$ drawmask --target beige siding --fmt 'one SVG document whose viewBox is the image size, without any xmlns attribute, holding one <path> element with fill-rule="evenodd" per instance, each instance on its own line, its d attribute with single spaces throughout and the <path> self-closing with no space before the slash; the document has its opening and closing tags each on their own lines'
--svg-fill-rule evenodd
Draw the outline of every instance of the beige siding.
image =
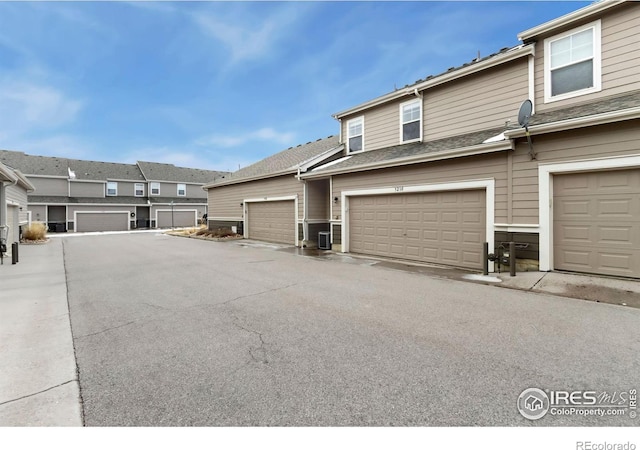
<svg viewBox="0 0 640 450">
<path fill-rule="evenodd" d="M 416 97 L 411 96 L 407 96 L 399 100 L 390 103 L 370 109 L 363 114 L 357 114 L 342 121 L 343 131 L 343 141 L 346 142 L 348 137 L 347 132 L 347 123 L 349 119 L 364 115 L 364 147 L 365 151 L 373 150 L 399 144 L 399 105 L 403 102 Z"/>
<path fill-rule="evenodd" d="M 8 203 L 14 203 L 16 206 L 16 219 L 18 224 L 21 225 L 28 223 L 27 204 L 27 193 L 25 189 L 17 185 L 10 185 L 6 187 L 6 199 Z"/>
<path fill-rule="evenodd" d="M 28 177 L 29 180 L 34 186 L 38 195 L 61 196 L 68 197 L 69 190 L 68 183 L 67 179 L 50 178 L 32 177 Z"/>
<path fill-rule="evenodd" d="M 70 191 L 72 197 L 88 197 L 101 198 L 105 196 L 105 183 L 93 183 L 78 181 L 70 181 Z M 118 186 L 118 192 L 120 196 L 120 183 Z"/>
<path fill-rule="evenodd" d="M 424 140 L 432 140 L 486 129 L 503 127 L 507 120 L 517 124 L 517 116 L 520 105 L 528 97 L 527 58 L 517 60 L 483 72 L 425 91 L 423 112 L 424 118 Z"/>
<path fill-rule="evenodd" d="M 333 191 L 331 196 L 341 196 L 341 192 L 346 190 L 402 186 L 420 185 L 492 178 L 495 178 L 495 221 L 499 223 L 506 222 L 507 218 L 507 152 L 502 152 L 495 154 L 455 159 L 447 161 L 428 163 L 403 167 L 362 172 L 345 175 L 337 175 L 333 177 Z M 340 206 L 338 203 L 333 209 L 334 216 L 340 217 Z"/>
<path fill-rule="evenodd" d="M 626 6 L 617 8 L 601 20 L 602 32 L 601 53 L 602 59 L 602 91 L 565 100 L 544 104 L 544 39 L 540 39 L 536 45 L 535 79 L 536 99 L 536 109 L 539 113 L 552 108 L 565 107 L 571 104 L 594 100 L 595 99 L 640 89 L 640 72 L 637 68 L 640 64 L 640 35 L 638 31 L 640 27 L 640 2 L 629 2 Z M 584 23 L 593 21 L 589 20 Z"/>
<path fill-rule="evenodd" d="M 636 120 L 606 126 L 590 127 L 585 129 L 551 134 L 544 136 L 533 136 L 533 143 L 537 156 L 537 160 L 532 161 L 528 155 L 529 149 L 526 139 L 519 139 L 513 157 L 513 223 L 530 224 L 538 224 L 538 163 L 569 161 L 627 155 L 635 155 L 640 154 L 640 121 Z"/>
<path fill-rule="evenodd" d="M 329 180 L 321 180 L 315 181 L 311 180 L 307 182 L 307 219 L 329 219 Z"/>
<path fill-rule="evenodd" d="M 271 197 L 277 197 L 298 195 L 298 218 L 303 218 L 303 183 L 299 181 L 292 175 L 286 175 L 284 176 L 215 188 L 208 189 L 208 203 L 209 211 L 208 215 L 210 219 L 221 218 L 243 218 L 243 209 L 241 205 L 245 199 L 249 199 Z"/>
<path fill-rule="evenodd" d="M 200 198 L 204 199 L 207 197 L 206 192 L 206 191 L 202 189 L 202 185 L 196 185 L 188 184 L 186 185 L 187 193 L 187 197 L 192 198 Z"/>
</svg>

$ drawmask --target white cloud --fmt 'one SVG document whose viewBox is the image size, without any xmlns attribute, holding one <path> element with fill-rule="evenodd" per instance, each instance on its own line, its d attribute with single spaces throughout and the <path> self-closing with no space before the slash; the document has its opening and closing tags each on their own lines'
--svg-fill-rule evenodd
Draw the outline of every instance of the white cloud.
<svg viewBox="0 0 640 450">
<path fill-rule="evenodd" d="M 240 146 L 249 142 L 255 141 L 272 142 L 282 145 L 292 145 L 295 138 L 295 133 L 291 132 L 280 132 L 269 127 L 265 127 L 249 133 L 239 133 L 231 135 L 225 135 L 215 134 L 198 139 L 195 144 L 202 146 L 215 146 L 227 148 Z"/>
<path fill-rule="evenodd" d="M 261 59 L 269 56 L 277 45 L 281 41 L 289 34 L 296 31 L 292 28 L 309 9 L 309 5 L 298 2 L 282 3 L 281 6 L 266 15 L 253 13 L 246 5 L 232 4 L 232 8 L 227 11 L 215 10 L 199 11 L 190 15 L 191 18 L 204 34 L 225 45 L 230 52 L 230 59 L 228 65 L 232 66 L 238 62 Z M 263 8 L 258 8 L 261 12 Z"/>
<path fill-rule="evenodd" d="M 83 101 L 70 98 L 61 91 L 50 86 L 42 85 L 26 82 L 3 82 L 0 88 L 0 132 L 11 135 L 26 133 L 34 129 L 48 129 L 55 128 L 73 121 L 83 106 Z"/>
</svg>

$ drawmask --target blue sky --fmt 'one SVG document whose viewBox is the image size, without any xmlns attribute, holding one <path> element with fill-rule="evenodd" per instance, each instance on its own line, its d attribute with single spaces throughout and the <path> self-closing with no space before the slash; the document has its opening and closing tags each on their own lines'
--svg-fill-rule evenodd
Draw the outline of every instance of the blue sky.
<svg viewBox="0 0 640 450">
<path fill-rule="evenodd" d="M 166 162 L 181 166 L 233 171 L 286 148 L 339 133 L 332 114 L 475 58 L 518 44 L 517 33 L 586 5 L 590 2 L 291 2 L 0 2 L 0 148 L 23 151 L 32 154 L 129 163 L 138 160 Z"/>
</svg>

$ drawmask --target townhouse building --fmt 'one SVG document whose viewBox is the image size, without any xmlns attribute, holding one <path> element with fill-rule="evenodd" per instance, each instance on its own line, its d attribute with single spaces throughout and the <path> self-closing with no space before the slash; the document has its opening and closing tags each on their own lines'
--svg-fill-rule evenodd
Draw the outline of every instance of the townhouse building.
<svg viewBox="0 0 640 450">
<path fill-rule="evenodd" d="M 225 172 L 177 167 L 173 165 L 141 161 L 134 164 L 126 164 L 29 155 L 22 152 L 2 150 L 0 154 L 0 162 L 20 170 L 34 189 L 27 196 L 28 205 L 24 214 L 26 221 L 38 221 L 46 223 L 50 232 L 83 231 L 120 231 L 141 228 L 158 228 L 195 226 L 207 211 L 206 194 L 201 188 L 205 183 L 225 175 Z"/>
<path fill-rule="evenodd" d="M 27 199 L 28 193 L 32 192 L 35 188 L 23 174 L 18 170 L 4 164 L 0 162 L 0 242 L 5 246 L 7 255 L 11 255 L 11 244 L 15 242 L 19 242 L 21 235 L 21 227 L 28 224 L 28 208 Z"/>
<path fill-rule="evenodd" d="M 242 228 L 245 237 L 302 245 L 317 240 L 317 230 L 329 230 L 333 249 L 338 251 L 479 269 L 483 266 L 482 242 L 488 242 L 492 251 L 508 240 L 520 243 L 520 257 L 538 260 L 541 271 L 560 270 L 640 278 L 640 55 L 640 2 L 605 0 L 519 33 L 520 44 L 421 80 L 333 115 L 339 123 L 339 137 L 314 150 L 309 144 L 289 149 L 254 165 L 261 170 L 240 172 L 207 184 L 210 226 L 232 223 Z M 272 170 L 266 160 L 291 160 Z M 278 229 L 296 230 L 280 235 L 273 231 Z"/>
</svg>

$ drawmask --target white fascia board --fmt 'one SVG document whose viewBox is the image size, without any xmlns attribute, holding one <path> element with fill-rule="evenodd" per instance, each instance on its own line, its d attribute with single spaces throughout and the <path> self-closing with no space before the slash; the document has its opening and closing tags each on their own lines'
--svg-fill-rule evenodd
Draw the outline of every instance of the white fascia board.
<svg viewBox="0 0 640 450">
<path fill-rule="evenodd" d="M 534 45 L 520 45 L 510 50 L 491 58 L 435 77 L 413 85 L 402 88 L 349 109 L 333 114 L 333 117 L 338 120 L 342 118 L 388 102 L 409 95 L 413 95 L 416 90 L 420 91 L 446 83 L 514 60 L 534 53 Z"/>
<path fill-rule="evenodd" d="M 525 41 L 539 35 L 549 33 L 561 27 L 568 26 L 578 21 L 598 15 L 606 10 L 624 3 L 627 0 L 601 0 L 578 10 L 519 33 L 517 37 L 520 41 Z"/>
<path fill-rule="evenodd" d="M 322 178 L 332 175 L 342 174 L 377 169 L 442 160 L 483 154 L 509 150 L 513 150 L 513 140 L 509 140 L 477 145 L 461 148 L 400 158 L 355 166 L 347 168 L 317 173 L 312 172 L 299 176 L 303 179 Z"/>
<path fill-rule="evenodd" d="M 19 180 L 18 179 L 14 172 L 6 166 L 4 164 L 0 163 L 0 175 L 2 175 L 5 179 L 0 181 L 7 181 L 13 183 L 17 182 Z"/>
<path fill-rule="evenodd" d="M 622 110 L 565 120 L 538 125 L 530 126 L 528 131 L 531 135 L 548 133 L 568 130 L 617 122 L 636 119 L 640 118 L 640 106 L 628 109 Z M 509 139 L 526 136 L 526 132 L 524 128 L 509 130 L 504 132 L 505 136 Z"/>
<path fill-rule="evenodd" d="M 30 177 L 31 178 L 46 178 L 61 179 L 68 180 L 68 175 L 64 176 L 53 175 L 33 174 L 27 174 L 26 176 Z"/>
<path fill-rule="evenodd" d="M 22 172 L 16 169 L 14 169 L 14 174 L 17 176 L 19 184 L 21 184 L 27 191 L 28 192 L 32 192 L 36 190 L 35 186 L 30 182 Z"/>
<path fill-rule="evenodd" d="M 75 178 L 77 179 L 69 179 L 69 182 L 72 183 L 88 183 L 103 184 L 106 182 L 103 180 L 91 180 L 81 179 Z"/>
<path fill-rule="evenodd" d="M 297 174 L 297 166 L 294 168 L 290 168 L 277 172 L 249 177 L 234 179 L 225 180 L 224 182 L 220 182 L 205 184 L 203 187 L 204 190 L 225 186 L 242 183 L 259 180 L 273 178 L 280 176 L 291 174 Z"/>
<path fill-rule="evenodd" d="M 303 162 L 296 166 L 296 170 L 298 168 L 303 172 L 305 172 L 311 167 L 322 162 L 325 159 L 339 153 L 344 150 L 344 145 L 341 144 L 327 151 L 326 151 L 319 155 L 313 157 Z"/>
</svg>

